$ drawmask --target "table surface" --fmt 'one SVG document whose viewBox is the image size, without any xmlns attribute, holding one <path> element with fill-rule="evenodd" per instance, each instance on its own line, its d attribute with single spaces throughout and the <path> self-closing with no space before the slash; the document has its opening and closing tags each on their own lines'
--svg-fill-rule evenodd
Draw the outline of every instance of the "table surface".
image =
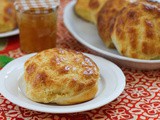
<svg viewBox="0 0 160 120">
<path fill-rule="evenodd" d="M 77 113 L 63 114 L 54 114 L 38 112 L 26 109 L 18 106 L 12 103 L 5 98 L 0 93 L 0 120 L 21 120 L 25 119 L 30 120 L 36 119 L 35 120 L 43 119 L 50 120 L 54 119 L 57 120 L 69 120 L 67 119 L 76 120 L 90 120 L 94 119 L 99 120 L 109 120 L 107 119 L 116 120 L 133 120 L 137 119 L 144 120 L 148 119 L 155 120 L 160 119 L 160 70 L 145 71 L 135 70 L 123 67 L 120 67 L 124 73 L 126 77 L 126 85 L 124 90 L 120 96 L 116 99 L 110 103 L 99 108 L 92 110 L 84 112 Z M 59 9 L 58 32 L 57 47 L 62 48 L 67 48 L 75 50 L 94 54 L 94 53 L 78 42 L 76 40 L 69 32 L 64 25 L 63 20 L 63 11 L 66 4 L 71 1 L 69 0 L 62 1 Z M 25 55 L 21 51 L 19 47 L 19 35 L 1 39 L 0 40 L 0 54 L 6 55 L 15 58 Z"/>
</svg>

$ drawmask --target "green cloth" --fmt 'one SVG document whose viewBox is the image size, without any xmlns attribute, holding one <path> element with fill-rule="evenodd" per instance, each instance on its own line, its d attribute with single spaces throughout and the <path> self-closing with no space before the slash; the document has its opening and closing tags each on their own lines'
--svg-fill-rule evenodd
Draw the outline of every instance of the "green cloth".
<svg viewBox="0 0 160 120">
<path fill-rule="evenodd" d="M 1 55 L 0 56 L 0 68 L 2 68 L 8 63 L 14 59 L 12 58 L 7 56 Z"/>
</svg>

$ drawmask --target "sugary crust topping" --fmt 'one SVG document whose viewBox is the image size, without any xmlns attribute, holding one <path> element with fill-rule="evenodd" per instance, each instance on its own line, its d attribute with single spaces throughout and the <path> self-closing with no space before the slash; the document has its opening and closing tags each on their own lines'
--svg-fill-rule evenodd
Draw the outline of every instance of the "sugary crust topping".
<svg viewBox="0 0 160 120">
<path fill-rule="evenodd" d="M 0 33 L 2 33 L 13 30 L 14 29 L 17 27 L 16 15 L 16 11 L 15 10 L 12 2 L 10 1 L 5 0 L 1 0 L 0 5 Z"/>
<path fill-rule="evenodd" d="M 99 78 L 99 70 L 97 66 L 90 58 L 79 52 L 78 52 L 71 50 L 62 49 L 54 48 L 56 49 L 52 49 L 46 50 L 37 54 L 29 59 L 25 64 L 25 81 L 31 85 L 33 89 L 40 90 L 44 88 L 45 87 L 49 89 L 53 86 L 54 86 L 55 91 L 62 91 L 68 94 L 78 94 L 78 92 L 79 92 L 94 86 L 97 82 Z"/>
<path fill-rule="evenodd" d="M 93 9 L 97 9 L 100 5 L 99 1 L 97 0 L 90 0 L 89 5 L 90 8 Z"/>
<path fill-rule="evenodd" d="M 111 36 L 111 32 L 113 28 L 114 23 L 117 15 L 118 15 L 120 11 L 130 3 L 131 3 L 131 0 L 107 0 L 106 2 L 98 14 L 97 25 L 99 34 L 101 38 L 107 47 L 112 48 L 114 48 L 114 44 L 112 43 Z"/>
<path fill-rule="evenodd" d="M 160 29 L 159 24 L 160 26 L 160 4 L 158 3 L 150 2 L 152 3 L 142 2 L 138 2 L 140 3 L 135 3 L 131 4 L 128 6 L 120 13 L 119 14 L 117 18 L 114 26 L 114 30 L 112 34 L 112 38 L 119 52 L 123 55 L 134 58 L 145 59 L 153 59 L 160 56 L 160 32 L 159 34 Z"/>
</svg>

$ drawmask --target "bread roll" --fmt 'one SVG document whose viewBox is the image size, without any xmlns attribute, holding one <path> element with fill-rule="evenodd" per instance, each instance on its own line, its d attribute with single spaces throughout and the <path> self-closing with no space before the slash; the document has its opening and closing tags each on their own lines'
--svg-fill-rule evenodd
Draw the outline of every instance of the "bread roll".
<svg viewBox="0 0 160 120">
<path fill-rule="evenodd" d="M 106 47 L 111 48 L 115 48 L 111 38 L 111 34 L 110 34 L 112 30 L 116 17 L 121 10 L 129 4 L 136 1 L 137 0 L 107 0 L 107 1 L 104 6 L 103 6 L 98 14 L 97 25 L 98 31 L 100 36 L 102 40 L 106 46 Z"/>
<path fill-rule="evenodd" d="M 53 48 L 55 49 L 51 49 L 43 51 L 39 53 L 27 60 L 24 66 L 25 66 L 24 78 L 26 83 L 26 93 L 27 97 L 34 101 L 44 103 L 54 103 L 63 105 L 68 104 L 74 104 L 90 100 L 95 97 L 96 94 L 98 89 L 98 81 L 100 76 L 98 67 L 97 66 L 90 58 L 79 52 L 77 52 L 72 50 Z"/>
<path fill-rule="evenodd" d="M 97 14 L 107 0 L 77 0 L 76 5 L 75 3 L 75 7 L 74 9 L 76 14 L 83 19 L 92 23 L 96 24 L 97 22 Z"/>
<path fill-rule="evenodd" d="M 0 33 L 7 32 L 12 30 L 16 28 L 17 27 L 16 16 L 16 12 L 14 8 L 13 2 L 9 2 L 8 0 L 1 0 L 0 5 Z"/>
<path fill-rule="evenodd" d="M 141 2 L 137 3 L 131 4 L 124 9 L 122 11 L 117 17 L 117 18 L 115 22 L 112 34 L 112 40 L 114 44 L 119 52 L 121 54 L 128 57 L 140 59 L 160 59 L 160 4 L 155 2 Z"/>
</svg>

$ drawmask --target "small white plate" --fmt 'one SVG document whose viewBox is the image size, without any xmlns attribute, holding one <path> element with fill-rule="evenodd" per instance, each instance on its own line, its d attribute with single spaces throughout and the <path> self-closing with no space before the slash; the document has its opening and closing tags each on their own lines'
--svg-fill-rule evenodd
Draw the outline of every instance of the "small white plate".
<svg viewBox="0 0 160 120">
<path fill-rule="evenodd" d="M 53 113 L 71 113 L 85 111 L 97 108 L 109 103 L 115 99 L 121 94 L 124 89 L 125 85 L 125 77 L 121 69 L 111 62 L 100 57 L 95 56 L 90 54 L 84 54 L 89 57 L 97 64 L 100 69 L 101 78 L 99 81 L 99 88 L 97 93 L 95 97 L 91 100 L 83 103 L 72 105 L 62 106 L 64 105 L 48 104 L 43 104 L 32 101 L 26 97 L 25 92 L 25 82 L 23 78 L 24 68 L 24 64 L 26 60 L 36 54 L 31 54 L 19 58 L 14 60 L 9 63 L 1 70 L 0 75 L 0 93 L 10 101 L 17 105 L 28 109 L 42 112 Z"/>
<path fill-rule="evenodd" d="M 106 48 L 98 34 L 98 32 L 96 26 L 90 23 L 85 21 L 78 17 L 77 16 L 74 11 L 74 6 L 76 1 L 71 1 L 66 7 L 64 11 L 64 22 L 67 28 L 76 39 L 81 43 L 87 47 L 98 53 L 99 53 L 100 56 L 102 56 L 119 65 L 131 68 L 142 69 L 146 70 L 155 69 L 160 69 L 160 60 L 143 60 L 130 58 L 123 56 L 120 55 L 117 51 L 118 50 L 110 49 Z"/>
<path fill-rule="evenodd" d="M 3 33 L 0 33 L 0 38 L 7 37 L 19 34 L 19 29 L 17 29 L 19 28 L 15 29 L 11 31 Z"/>
</svg>

